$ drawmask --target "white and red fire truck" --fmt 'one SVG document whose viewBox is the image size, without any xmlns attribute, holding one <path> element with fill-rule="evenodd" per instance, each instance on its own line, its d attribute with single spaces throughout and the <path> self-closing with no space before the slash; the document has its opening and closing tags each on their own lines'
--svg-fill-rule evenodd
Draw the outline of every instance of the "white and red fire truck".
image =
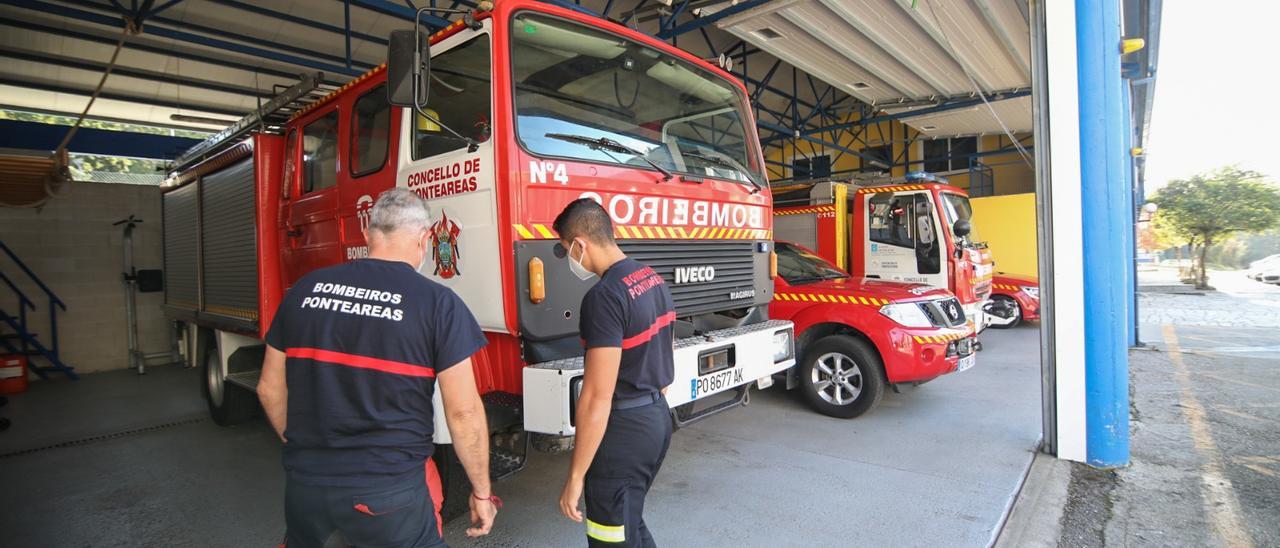
<svg viewBox="0 0 1280 548">
<path fill-rule="evenodd" d="M 611 213 L 622 250 L 661 273 L 671 287 L 677 311 L 676 379 L 668 394 L 676 423 L 688 423 L 746 402 L 751 385 L 795 364 L 791 322 L 768 319 L 768 306 L 773 296 L 772 204 L 746 90 L 732 75 L 679 49 L 617 24 L 538 1 L 507 0 L 488 12 L 474 12 L 424 41 L 409 35 L 410 57 L 402 57 L 406 36 L 392 36 L 390 68 L 378 68 L 325 96 L 313 99 L 315 77 L 308 78 L 246 119 L 183 155 L 163 194 L 167 312 L 187 325 L 186 354 L 200 367 L 209 410 L 220 424 L 252 415 L 265 334 L 284 292 L 307 271 L 364 256 L 368 210 L 381 191 L 399 185 L 425 197 L 433 210 L 432 255 L 421 274 L 458 292 L 484 329 L 490 344 L 473 358 L 479 387 L 489 411 L 495 454 L 520 464 L 531 433 L 563 438 L 574 433 L 574 405 L 584 369 L 577 325 L 579 302 L 590 285 L 579 281 L 556 254 L 551 222 L 566 203 L 583 196 L 598 200 Z M 448 443 L 447 429 L 437 412 L 437 443 Z M 359 294 L 344 296 L 354 307 L 362 304 Z M 409 88 L 410 109 L 397 99 Z"/>
<path fill-rule="evenodd" d="M 931 174 L 916 172 L 899 181 L 837 181 L 775 187 L 775 231 L 778 238 L 798 243 L 816 251 L 823 257 L 857 277 L 919 283 L 947 289 L 958 298 L 968 318 L 979 332 L 988 324 L 983 308 L 992 291 L 993 261 L 984 243 L 976 242 L 972 229 L 972 212 L 966 192 Z"/>
</svg>

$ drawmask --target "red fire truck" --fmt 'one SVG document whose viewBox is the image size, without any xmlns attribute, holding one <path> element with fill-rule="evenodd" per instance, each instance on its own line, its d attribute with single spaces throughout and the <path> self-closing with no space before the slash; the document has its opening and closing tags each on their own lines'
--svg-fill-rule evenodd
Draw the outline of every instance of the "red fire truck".
<svg viewBox="0 0 1280 548">
<path fill-rule="evenodd" d="M 980 332 L 987 326 L 984 305 L 991 293 L 993 266 L 991 256 L 985 245 L 975 241 L 971 224 L 972 212 L 967 194 L 940 177 L 918 172 L 910 174 L 902 181 L 845 181 L 775 187 L 775 233 L 779 239 L 798 243 L 815 250 L 822 256 L 855 276 L 926 284 L 950 290 L 962 303 L 966 315 Z"/>
<path fill-rule="evenodd" d="M 521 466 L 532 433 L 561 439 L 574 433 L 574 406 L 584 368 L 577 327 L 579 302 L 587 289 L 557 256 L 551 222 L 565 204 L 582 196 L 597 200 L 610 212 L 622 250 L 658 271 L 670 285 L 677 309 L 676 379 L 668 394 L 674 421 L 683 425 L 746 402 L 751 385 L 793 365 L 792 323 L 767 317 L 773 294 L 772 205 L 746 91 L 729 73 L 658 40 L 616 24 L 542 2 L 508 0 L 488 12 L 472 13 L 426 40 L 409 31 L 392 32 L 389 63 L 322 97 L 314 90 L 319 78 L 309 77 L 241 122 L 184 154 L 163 193 L 167 312 L 187 325 L 186 352 L 203 369 L 203 387 L 213 419 L 224 425 L 245 418 L 257 408 L 253 392 L 264 350 L 262 339 L 287 288 L 307 271 L 367 255 L 362 233 L 378 193 L 396 185 L 424 196 L 432 208 L 432 256 L 420 273 L 458 292 L 483 328 L 491 344 L 473 358 L 479 387 L 489 410 L 495 459 Z M 448 431 L 437 412 L 437 443 L 448 443 Z M 359 294 L 345 297 L 359 306 Z"/>
<path fill-rule="evenodd" d="M 984 310 L 990 327 L 999 328 L 1014 328 L 1023 321 L 1036 321 L 1040 319 L 1039 281 L 1036 277 L 1000 272 L 996 272 L 992 279 L 992 294 Z"/>
</svg>

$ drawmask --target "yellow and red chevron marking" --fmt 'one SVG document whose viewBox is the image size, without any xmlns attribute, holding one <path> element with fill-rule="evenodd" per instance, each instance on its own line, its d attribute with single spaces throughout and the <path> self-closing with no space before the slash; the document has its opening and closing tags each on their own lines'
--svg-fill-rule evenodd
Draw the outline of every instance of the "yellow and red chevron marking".
<svg viewBox="0 0 1280 548">
<path fill-rule="evenodd" d="M 882 298 L 836 294 L 798 293 L 775 293 L 775 300 L 802 302 L 832 303 L 841 304 L 854 304 L 870 306 L 883 306 L 891 301 Z"/>
<path fill-rule="evenodd" d="M 993 284 L 992 286 L 997 289 L 999 289 L 1016 292 L 1021 290 L 1020 286 L 1008 284 Z"/>
<path fill-rule="evenodd" d="M 772 235 L 771 231 L 763 229 L 745 229 L 706 227 L 692 228 L 660 226 L 637 226 L 615 225 L 615 239 L 653 239 L 708 240 L 715 239 L 722 240 L 771 239 Z M 513 224 L 518 239 L 554 239 L 558 236 L 548 225 L 536 224 Z"/>
<path fill-rule="evenodd" d="M 831 212 L 835 211 L 835 205 L 822 205 L 824 206 L 801 207 L 797 208 L 775 209 L 774 215 L 777 216 Z"/>
<path fill-rule="evenodd" d="M 928 187 L 924 185 L 914 184 L 912 185 L 903 185 L 881 186 L 860 188 L 857 190 L 857 194 L 877 193 L 886 192 L 894 192 L 920 190 L 924 190 Z"/>
<path fill-rule="evenodd" d="M 915 342 L 920 344 L 929 343 L 944 343 L 959 340 L 969 336 L 970 333 L 960 332 L 958 333 L 949 333 L 935 336 L 913 335 Z"/>
</svg>

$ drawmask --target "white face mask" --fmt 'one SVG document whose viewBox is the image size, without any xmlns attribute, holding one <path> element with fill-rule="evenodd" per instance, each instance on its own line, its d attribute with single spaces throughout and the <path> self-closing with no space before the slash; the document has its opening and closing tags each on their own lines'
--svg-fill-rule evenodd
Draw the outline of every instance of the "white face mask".
<svg viewBox="0 0 1280 548">
<path fill-rule="evenodd" d="M 575 259 L 572 255 L 572 251 L 577 242 L 578 241 L 574 240 L 566 254 L 570 271 L 581 280 L 584 281 L 588 280 L 596 275 L 585 268 L 582 264 L 580 259 Z M 585 255 L 585 248 L 583 252 Z"/>
</svg>

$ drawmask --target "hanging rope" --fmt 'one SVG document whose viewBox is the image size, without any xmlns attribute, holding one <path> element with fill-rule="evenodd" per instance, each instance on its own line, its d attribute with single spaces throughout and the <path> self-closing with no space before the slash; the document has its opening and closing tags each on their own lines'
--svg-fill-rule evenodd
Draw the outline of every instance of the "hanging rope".
<svg viewBox="0 0 1280 548">
<path fill-rule="evenodd" d="M 73 125 L 50 156 L 54 163 L 52 170 L 44 182 L 45 196 L 29 204 L 11 204 L 0 200 L 0 206 L 11 207 L 40 208 L 52 198 L 63 195 L 62 189 L 70 179 L 69 165 L 69 153 L 67 147 L 78 131 L 103 88 L 107 79 L 112 72 L 128 35 L 137 35 L 141 31 L 132 18 L 125 17 L 124 26 L 111 57 L 98 84 L 92 93 L 85 107 Z"/>
</svg>

